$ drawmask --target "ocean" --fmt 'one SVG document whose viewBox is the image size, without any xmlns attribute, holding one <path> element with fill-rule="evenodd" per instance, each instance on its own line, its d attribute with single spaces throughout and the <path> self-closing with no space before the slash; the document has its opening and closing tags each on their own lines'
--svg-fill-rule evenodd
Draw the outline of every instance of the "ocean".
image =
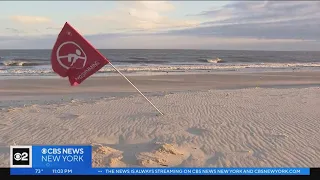
<svg viewBox="0 0 320 180">
<path fill-rule="evenodd" d="M 183 73 L 206 72 L 218 72 L 235 71 L 240 72 L 275 71 L 313 70 L 320 70 L 320 52 L 286 51 L 244 51 L 222 50 L 145 50 L 101 49 L 100 52 L 116 67 L 125 74 L 150 75 L 160 73 Z M 39 78 L 44 77 L 57 77 L 57 75 L 52 71 L 50 61 L 51 50 L 0 50 L 0 78 L 20 78 L 35 77 Z M 106 76 L 116 74 L 116 72 L 109 64 L 101 69 L 93 76 Z"/>
</svg>

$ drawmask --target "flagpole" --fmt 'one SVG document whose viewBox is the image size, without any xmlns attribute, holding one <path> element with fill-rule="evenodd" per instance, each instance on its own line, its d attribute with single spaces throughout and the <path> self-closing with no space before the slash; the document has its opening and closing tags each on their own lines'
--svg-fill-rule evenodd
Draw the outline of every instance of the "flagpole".
<svg viewBox="0 0 320 180">
<path fill-rule="evenodd" d="M 151 102 L 148 98 L 143 95 L 143 94 L 131 81 L 124 75 L 114 66 L 113 65 L 110 61 L 109 63 L 121 76 L 125 79 L 139 92 L 152 106 L 162 115 L 164 114 Z"/>
</svg>

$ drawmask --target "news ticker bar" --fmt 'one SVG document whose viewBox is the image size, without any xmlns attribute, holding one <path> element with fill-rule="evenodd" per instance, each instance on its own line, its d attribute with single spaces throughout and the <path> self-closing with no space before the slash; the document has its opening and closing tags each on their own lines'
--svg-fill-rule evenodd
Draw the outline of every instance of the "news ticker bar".
<svg viewBox="0 0 320 180">
<path fill-rule="evenodd" d="M 53 174 L 38 173 L 39 170 L 34 169 L 36 168 L 28 168 L 29 170 L 27 171 L 33 171 L 33 173 L 28 174 L 26 173 L 28 172 L 24 171 L 25 175 L 21 172 L 13 174 L 11 175 L 14 176 L 26 176 L 33 175 L 31 176 L 38 175 L 49 176 L 64 175 L 68 175 L 69 177 L 74 176 L 80 176 L 76 174 L 65 173 Z M 310 168 L 310 175 L 304 175 L 300 174 L 300 175 L 289 174 L 285 174 L 284 176 L 312 176 L 316 177 L 320 177 L 320 168 Z M 10 168 L 0 168 L 0 175 L 1 177 L 6 176 L 10 176 L 11 170 Z M 94 174 L 88 175 L 90 173 L 83 175 L 86 176 L 106 176 L 111 177 L 119 175 L 117 174 L 106 174 L 99 172 L 100 173 L 95 174 L 93 171 Z M 218 174 L 206 175 L 192 174 L 192 176 L 223 176 L 228 175 L 226 176 L 232 176 L 232 174 L 228 174 L 220 175 Z M 279 176 L 279 175 L 271 174 L 265 174 L 265 176 L 275 176 L 273 177 Z M 152 174 L 155 176 L 169 176 L 174 174 L 166 175 L 162 175 L 164 174 L 158 175 Z M 250 174 L 250 176 L 260 176 L 262 175 L 254 174 Z M 137 175 L 131 175 L 134 176 L 145 176 L 147 175 L 139 174 Z M 50 169 L 44 170 L 45 172 L 48 171 L 52 170 L 52 168 L 48 168 Z M 188 174 L 182 174 L 179 176 L 188 176 Z M 103 168 L 100 168 L 95 170 L 99 171 L 97 170 L 101 171 L 101 169 L 103 170 Z M 132 174 L 125 174 L 129 176 Z M 243 176 L 245 176 L 245 174 L 240 174 Z M 283 176 L 284 175 L 280 175 L 281 176 Z M 151 176 L 153 175 L 148 175 Z"/>
<path fill-rule="evenodd" d="M 87 146 L 79 145 L 36 145 L 32 146 L 10 146 L 10 174 L 15 175 L 310 175 L 310 168 L 101 168 L 92 168 L 92 146 L 88 145 Z"/>
<path fill-rule="evenodd" d="M 87 169 L 71 168 L 10 168 L 10 175 L 310 175 L 310 168 L 91 168 Z"/>
</svg>

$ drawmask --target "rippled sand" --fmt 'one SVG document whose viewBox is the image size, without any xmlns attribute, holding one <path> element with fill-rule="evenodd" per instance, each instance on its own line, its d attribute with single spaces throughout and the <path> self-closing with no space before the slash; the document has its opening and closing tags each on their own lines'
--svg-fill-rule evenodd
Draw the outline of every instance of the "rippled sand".
<svg viewBox="0 0 320 180">
<path fill-rule="evenodd" d="M 23 107 L 13 107 L 0 111 L 0 162 L 2 167 L 9 166 L 9 153 L 8 146 L 15 144 L 93 144 L 93 157 L 92 166 L 97 167 L 132 167 L 137 166 L 152 167 L 195 166 L 204 167 L 320 167 L 320 110 L 320 89 L 316 87 L 292 88 L 271 88 L 249 87 L 242 89 L 232 89 L 226 90 L 218 89 L 171 92 L 166 92 L 147 96 L 165 115 L 160 117 L 153 108 L 139 95 L 135 94 L 124 96 L 102 97 L 90 101 L 74 99 L 68 102 L 30 105 Z M 167 87 L 174 89 L 173 79 L 167 81 Z"/>
</svg>

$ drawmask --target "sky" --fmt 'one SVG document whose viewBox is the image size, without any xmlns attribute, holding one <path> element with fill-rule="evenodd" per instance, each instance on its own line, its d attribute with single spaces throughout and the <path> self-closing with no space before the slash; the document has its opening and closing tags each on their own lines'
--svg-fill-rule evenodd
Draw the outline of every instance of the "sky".
<svg viewBox="0 0 320 180">
<path fill-rule="evenodd" d="M 20 1 L 0 1 L 0 49 L 51 49 L 64 23 L 68 22 L 76 29 L 92 44 L 99 49 L 198 49 L 253 50 L 291 50 L 296 51 L 303 50 L 320 51 L 320 1 Z"/>
</svg>

